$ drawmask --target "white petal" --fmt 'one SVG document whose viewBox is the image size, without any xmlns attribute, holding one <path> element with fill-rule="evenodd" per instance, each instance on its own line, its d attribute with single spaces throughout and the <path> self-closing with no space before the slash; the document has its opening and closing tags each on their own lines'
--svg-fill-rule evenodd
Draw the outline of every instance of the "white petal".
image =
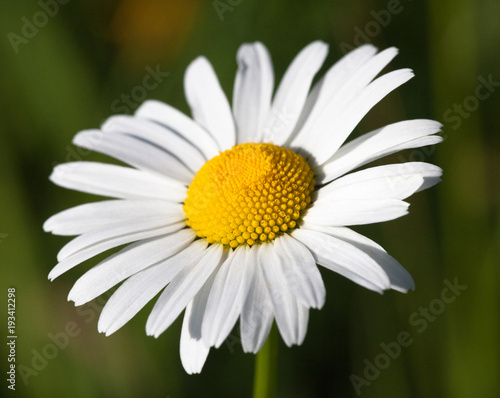
<svg viewBox="0 0 500 398">
<path fill-rule="evenodd" d="M 366 134 L 342 146 L 321 168 L 321 173 L 318 173 L 317 183 L 324 183 L 332 180 L 356 168 L 380 158 L 405 149 L 435 144 L 442 141 L 442 137 L 433 135 L 440 131 L 442 124 L 431 120 L 409 120 L 391 124 Z"/>
<path fill-rule="evenodd" d="M 235 145 L 235 129 L 234 122 L 229 104 L 216 75 L 209 61 L 204 57 L 197 57 L 188 67 L 185 74 L 184 85 L 186 98 L 192 112 L 193 117 L 198 123 L 209 131 L 218 144 L 221 150 L 229 149 Z"/>
<path fill-rule="evenodd" d="M 378 54 L 357 70 L 339 89 L 332 97 L 331 93 L 325 94 L 329 100 L 323 101 L 318 100 L 303 127 L 291 144 L 292 147 L 301 148 L 305 154 L 310 154 L 317 164 L 323 164 L 340 147 L 352 130 L 366 113 L 387 94 L 413 76 L 411 71 L 405 69 L 389 73 L 368 84 L 397 53 L 397 49 L 388 49 Z"/>
<path fill-rule="evenodd" d="M 238 252 L 238 258 L 241 254 L 240 251 L 245 249 L 241 247 L 229 252 L 228 257 L 220 267 L 215 278 L 210 294 L 207 300 L 207 304 L 205 312 L 204 321 L 202 327 L 202 337 L 205 345 L 209 347 L 214 345 L 220 325 L 215 325 L 214 317 L 218 310 L 221 302 L 221 298 L 224 292 L 225 285 L 232 262 Z M 235 264 L 242 264 L 240 262 Z"/>
<path fill-rule="evenodd" d="M 303 228 L 295 229 L 290 235 L 303 243 L 312 253 L 317 263 L 347 278 L 360 285 L 372 290 L 382 293 L 382 291 L 391 288 L 389 278 L 382 267 L 364 252 L 353 245 L 342 240 L 318 231 L 307 230 Z"/>
<path fill-rule="evenodd" d="M 222 245 L 214 244 L 209 247 L 204 253 L 200 261 L 195 263 L 184 266 L 176 276 L 172 280 L 158 299 L 148 319 L 146 326 L 146 333 L 157 337 L 168 328 L 202 287 L 212 273 L 220 263 L 224 250 Z"/>
<path fill-rule="evenodd" d="M 159 228 L 179 222 L 179 215 L 174 215 L 166 218 L 153 217 L 143 218 L 132 221 L 122 221 L 111 223 L 81 235 L 73 239 L 61 248 L 57 256 L 58 261 L 63 260 L 76 253 L 96 244 L 127 235 L 133 235 L 140 232 Z"/>
<path fill-rule="evenodd" d="M 317 127 L 324 125 L 331 114 L 336 114 L 364 89 L 375 76 L 397 55 L 397 49 L 389 48 L 376 55 L 377 49 L 371 45 L 365 45 L 349 53 L 332 66 L 322 79 L 314 86 L 305 108 L 310 111 L 302 116 L 297 128 L 297 134 L 293 142 L 293 146 L 301 146 L 303 142 L 307 141 L 307 137 L 312 136 L 317 140 L 318 136 Z"/>
<path fill-rule="evenodd" d="M 254 279 L 252 279 L 248 294 L 241 314 L 240 321 L 241 336 L 243 351 L 246 352 L 257 353 L 263 346 L 268 336 L 271 329 L 274 317 L 273 312 L 273 306 L 263 278 L 261 269 L 258 267 L 255 271 Z M 259 246 L 255 246 L 257 250 Z"/>
<path fill-rule="evenodd" d="M 51 271 L 48 276 L 50 280 L 54 279 L 75 266 L 109 249 L 143 239 L 147 239 L 153 237 L 168 234 L 179 230 L 185 227 L 185 222 L 181 222 L 166 226 L 149 230 L 140 231 L 135 233 L 120 235 L 108 240 L 101 241 L 82 250 L 58 263 Z"/>
<path fill-rule="evenodd" d="M 324 43 L 320 41 L 315 41 L 304 48 L 295 58 L 290 65 L 283 77 L 275 95 L 269 116 L 264 129 L 264 141 L 271 141 L 277 145 L 283 145 L 295 127 L 304 106 L 313 78 L 322 65 L 328 52 L 328 46 Z"/>
<path fill-rule="evenodd" d="M 134 274 L 158 262 L 163 261 L 179 252 L 187 247 L 196 237 L 194 230 L 187 228 L 163 237 L 144 240 L 128 246 L 117 253 L 109 257 L 91 269 L 78 279 L 69 293 L 68 300 L 74 301 L 77 306 L 85 303 L 99 296 L 117 284 Z"/>
<path fill-rule="evenodd" d="M 327 134 L 331 130 L 331 125 L 325 124 L 322 126 L 317 126 L 318 130 L 327 135 L 327 139 L 321 140 L 313 141 L 304 148 L 306 152 L 310 151 L 314 159 L 316 164 L 323 164 L 336 152 L 359 122 L 368 112 L 374 106 L 383 98 L 392 91 L 413 77 L 412 71 L 408 69 L 401 69 L 387 74 L 377 79 L 366 87 L 347 107 L 343 108 L 341 113 L 336 113 L 334 118 L 330 118 L 329 122 L 335 122 L 334 134 Z"/>
<path fill-rule="evenodd" d="M 235 80 L 233 96 L 233 110 L 235 121 L 237 128 L 237 143 L 256 142 L 261 141 L 263 125 L 270 111 L 271 99 L 274 83 L 274 74 L 270 56 L 266 47 L 261 42 L 256 42 L 251 44 L 245 44 L 240 47 L 237 55 L 238 69 Z"/>
<path fill-rule="evenodd" d="M 314 122 L 315 118 L 320 116 L 329 102 L 356 71 L 369 61 L 376 53 L 377 49 L 370 44 L 366 44 L 359 47 L 347 54 L 334 64 L 322 78 L 315 84 L 308 97 L 301 115 L 293 133 L 290 137 L 289 141 L 295 137 L 304 127 L 305 125 Z"/>
<path fill-rule="evenodd" d="M 202 338 L 202 325 L 209 295 L 218 270 L 216 269 L 208 279 L 200 290 L 188 305 L 184 316 L 181 334 L 180 349 L 181 360 L 184 368 L 188 374 L 200 373 L 203 366 L 208 355 L 209 349 L 205 344 Z"/>
<path fill-rule="evenodd" d="M 205 163 L 206 159 L 201 151 L 196 146 L 185 139 L 176 132 L 167 127 L 154 122 L 138 117 L 120 115 L 108 118 L 101 128 L 105 135 L 110 133 L 122 136 L 124 135 L 136 137 L 150 144 L 159 148 L 163 153 L 167 152 L 168 155 L 177 158 L 194 173 Z"/>
<path fill-rule="evenodd" d="M 173 202 L 181 202 L 185 199 L 187 188 L 177 181 L 164 176 L 160 176 L 140 170 L 108 164 L 93 162 L 71 162 L 59 165 L 55 167 L 50 177 L 51 181 L 60 186 L 78 191 L 116 198 L 131 199 L 161 199 Z"/>
<path fill-rule="evenodd" d="M 289 288 L 296 297 L 301 302 L 307 307 L 320 308 L 324 305 L 326 293 L 325 287 L 313 256 L 307 248 L 300 242 L 285 234 L 275 240 L 275 245 L 277 254 L 283 256 L 281 263 L 283 266 L 283 273 L 287 280 Z"/>
<path fill-rule="evenodd" d="M 377 262 L 389 277 L 392 289 L 405 293 L 410 289 L 415 290 L 415 285 L 413 279 L 406 269 L 402 266 L 379 245 L 375 242 L 364 236 L 348 228 L 342 227 L 321 227 L 308 224 L 304 224 L 303 228 L 308 229 L 312 229 L 320 231 L 348 242 L 364 252 Z"/>
<path fill-rule="evenodd" d="M 389 93 L 412 78 L 414 75 L 410 69 L 403 69 L 394 71 L 382 76 L 371 83 L 349 106 L 344 112 L 343 116 L 335 130 L 335 139 L 325 144 L 328 149 L 322 153 L 314 156 L 318 164 L 322 164 L 332 156 L 339 148 L 357 125 L 368 112 Z"/>
<path fill-rule="evenodd" d="M 100 130 L 87 130 L 78 133 L 73 140 L 73 144 L 88 149 L 105 154 L 139 169 L 149 171 L 170 177 L 189 185 L 195 174 L 174 156 L 152 145 L 148 142 L 126 134 L 115 134 L 105 133 Z"/>
<path fill-rule="evenodd" d="M 207 160 L 218 155 L 218 146 L 211 135 L 203 128 L 187 116 L 178 110 L 168 105 L 158 101 L 152 100 L 147 100 L 136 111 L 135 116 L 151 120 L 166 127 L 180 136 L 189 142 L 200 151 L 202 152 Z"/>
<path fill-rule="evenodd" d="M 298 328 L 297 335 L 298 333 L 297 345 L 301 345 L 303 342 L 306 336 L 309 317 L 309 308 L 299 301 L 297 301 L 298 324 Z"/>
<path fill-rule="evenodd" d="M 403 199 L 408 197 L 417 191 L 419 187 L 424 184 L 424 178 L 420 175 L 376 175 L 372 176 L 367 174 L 376 174 L 374 173 L 363 173 L 363 175 L 357 175 L 362 172 L 349 174 L 334 181 L 339 183 L 332 187 L 327 186 L 317 191 L 317 198 L 314 203 L 314 207 L 319 211 L 319 206 L 328 205 L 333 201 L 365 200 L 370 201 L 377 201 L 387 199 Z M 344 181 L 347 177 L 349 181 Z"/>
<path fill-rule="evenodd" d="M 300 332 L 301 328 L 299 326 L 300 320 L 297 299 L 292 293 L 289 288 L 287 279 L 283 271 L 286 266 L 284 253 L 277 254 L 281 249 L 272 243 L 261 245 L 259 252 L 259 264 L 272 302 L 277 325 L 281 335 L 286 345 L 290 346 L 294 344 L 299 344 L 302 336 Z"/>
<path fill-rule="evenodd" d="M 127 221 L 132 222 L 141 218 L 156 217 L 161 220 L 164 217 L 170 217 L 178 215 L 178 221 L 185 219 L 181 204 L 158 200 L 108 200 L 98 202 L 83 204 L 63 211 L 49 218 L 43 225 L 44 231 L 59 235 L 78 235 L 116 222 Z"/>
<path fill-rule="evenodd" d="M 222 266 L 216 278 L 210 295 L 207 304 L 207 308 L 202 330 L 203 338 L 207 345 L 218 347 L 222 344 L 233 328 L 241 312 L 247 296 L 256 269 L 257 253 L 257 249 L 244 246 L 237 248 L 234 252 Z"/>
<path fill-rule="evenodd" d="M 183 321 L 180 342 L 180 355 L 182 364 L 185 370 L 189 374 L 196 374 L 200 373 L 209 353 L 210 348 L 206 347 L 202 339 L 193 337 L 190 331 L 190 327 L 189 326 L 193 317 L 193 300 L 187 305 Z M 197 314 L 203 315 L 204 312 L 201 312 L 195 308 L 195 318 Z"/>
<path fill-rule="evenodd" d="M 442 174 L 442 170 L 438 167 L 431 164 L 420 162 L 409 162 L 405 163 L 374 167 L 346 175 L 336 180 L 321 188 L 317 192 L 317 197 L 314 206 L 331 201 L 340 200 L 368 200 L 393 199 L 405 199 L 417 191 L 427 188 L 438 183 Z"/>
<path fill-rule="evenodd" d="M 312 208 L 308 209 L 303 218 L 304 221 L 319 225 L 338 226 L 360 225 L 388 221 L 407 215 L 409 204 L 403 201 L 395 199 L 369 200 L 356 200 L 348 199 L 346 200 L 334 200 L 316 204 L 314 203 Z"/>
<path fill-rule="evenodd" d="M 172 280 L 183 268 L 199 261 L 202 257 L 207 245 L 206 240 L 202 239 L 194 242 L 181 252 L 161 263 L 153 266 L 134 275 L 125 281 L 115 292 L 110 298 L 103 309 L 98 324 L 98 330 L 109 335 L 113 333 L 120 328 L 126 323 Z"/>
<path fill-rule="evenodd" d="M 422 162 L 407 162 L 402 164 L 403 172 L 410 173 L 414 173 L 422 175 L 424 179 L 424 183 L 418 188 L 417 192 L 427 189 L 435 185 L 441 181 L 441 177 L 443 173 L 442 169 L 437 166 L 430 164 Z"/>
</svg>

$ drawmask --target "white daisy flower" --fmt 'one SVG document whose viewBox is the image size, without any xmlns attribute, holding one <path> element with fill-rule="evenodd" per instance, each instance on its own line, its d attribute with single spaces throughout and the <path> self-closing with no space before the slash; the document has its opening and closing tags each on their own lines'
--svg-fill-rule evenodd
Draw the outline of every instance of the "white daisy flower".
<svg viewBox="0 0 500 398">
<path fill-rule="evenodd" d="M 99 130 L 82 131 L 75 136 L 73 144 L 108 155 L 133 167 L 83 161 L 56 166 L 50 179 L 59 186 L 115 199 L 80 205 L 55 215 L 45 222 L 44 229 L 58 235 L 79 235 L 60 250 L 57 264 L 48 275 L 51 280 L 92 257 L 118 246 L 128 245 L 90 269 L 75 284 L 67 297 L 80 306 L 123 282 L 104 306 L 97 329 L 109 335 L 118 330 L 162 290 L 146 324 L 147 335 L 160 336 L 185 309 L 180 345 L 181 360 L 188 373 L 200 373 L 211 347 L 220 347 L 239 319 L 243 351 L 257 353 L 264 344 L 274 319 L 286 345 L 301 344 L 306 334 L 309 308 L 322 308 L 326 291 L 317 265 L 337 272 L 360 285 L 380 293 L 389 288 L 404 292 L 415 287 L 410 274 L 379 245 L 347 227 L 391 220 L 408 214 L 407 197 L 440 181 L 441 169 L 428 163 L 415 162 L 374 167 L 352 172 L 365 164 L 398 151 L 439 143 L 440 123 L 430 120 L 413 120 L 390 124 L 343 144 L 363 116 L 387 94 L 414 76 L 410 69 L 402 69 L 376 77 L 397 54 L 395 47 L 381 52 L 367 44 L 344 56 L 311 88 L 313 78 L 323 64 L 329 47 L 319 40 L 305 47 L 292 62 L 273 96 L 274 76 L 270 55 L 262 43 L 245 44 L 238 50 L 232 109 L 207 58 L 199 57 L 190 64 L 185 75 L 185 92 L 193 119 L 168 105 L 155 101 L 146 101 L 133 116 L 111 116 Z"/>
</svg>

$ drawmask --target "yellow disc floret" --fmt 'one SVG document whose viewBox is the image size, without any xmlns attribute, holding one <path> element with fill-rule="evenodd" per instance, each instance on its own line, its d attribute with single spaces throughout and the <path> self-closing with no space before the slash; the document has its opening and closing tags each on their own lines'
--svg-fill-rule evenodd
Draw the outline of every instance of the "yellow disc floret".
<svg viewBox="0 0 500 398">
<path fill-rule="evenodd" d="M 291 150 L 271 144 L 256 144 L 250 143 L 235 146 L 208 161 L 197 173 L 188 189 L 184 209 L 187 219 L 186 224 L 194 229 L 199 237 L 206 238 L 209 243 L 221 243 L 234 248 L 240 245 L 268 242 L 285 232 L 295 228 L 304 210 L 311 200 L 311 193 L 314 189 L 314 175 L 305 159 Z"/>
</svg>

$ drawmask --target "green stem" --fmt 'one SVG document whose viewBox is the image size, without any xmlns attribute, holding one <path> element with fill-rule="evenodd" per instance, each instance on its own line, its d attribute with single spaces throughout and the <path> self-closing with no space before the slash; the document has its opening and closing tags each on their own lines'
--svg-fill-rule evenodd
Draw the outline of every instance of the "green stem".
<svg viewBox="0 0 500 398">
<path fill-rule="evenodd" d="M 253 398 L 272 398 L 276 396 L 276 376 L 277 360 L 279 337 L 276 327 L 273 326 L 266 342 L 256 356 L 254 382 L 254 389 Z"/>
</svg>

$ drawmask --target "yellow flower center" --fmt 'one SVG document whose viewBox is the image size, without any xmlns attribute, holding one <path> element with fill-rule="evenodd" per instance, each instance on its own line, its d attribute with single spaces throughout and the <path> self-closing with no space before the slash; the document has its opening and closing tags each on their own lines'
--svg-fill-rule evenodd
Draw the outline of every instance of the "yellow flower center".
<svg viewBox="0 0 500 398">
<path fill-rule="evenodd" d="M 304 210 L 311 200 L 311 193 L 314 189 L 315 182 L 313 173 L 305 159 L 291 150 L 271 144 L 258 144 L 250 143 L 235 146 L 208 161 L 197 173 L 188 189 L 184 209 L 187 219 L 186 224 L 194 229 L 199 237 L 206 238 L 209 243 L 221 243 L 234 248 L 244 244 L 252 245 L 258 242 L 269 242 L 286 231 L 295 228 Z"/>
</svg>

